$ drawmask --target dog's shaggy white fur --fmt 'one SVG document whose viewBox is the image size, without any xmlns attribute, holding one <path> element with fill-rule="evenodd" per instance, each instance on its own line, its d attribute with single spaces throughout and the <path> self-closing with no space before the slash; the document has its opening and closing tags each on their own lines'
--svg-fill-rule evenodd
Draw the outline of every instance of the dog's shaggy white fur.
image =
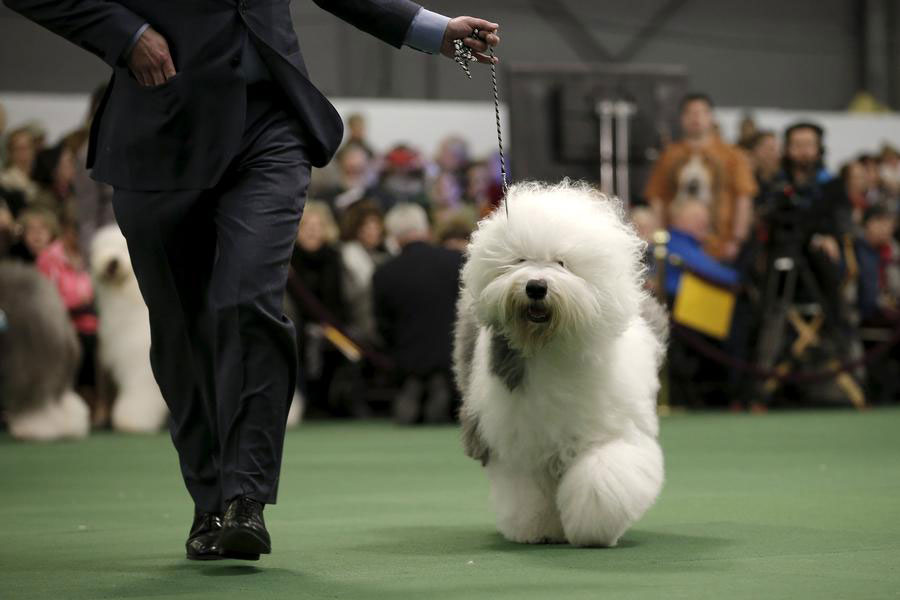
<svg viewBox="0 0 900 600">
<path fill-rule="evenodd" d="M 663 485 L 663 456 L 657 441 L 656 396 L 659 388 L 658 369 L 664 348 L 665 320 L 660 307 L 643 292 L 641 258 L 645 246 L 623 219 L 620 205 L 586 185 L 565 182 L 552 186 L 533 183 L 514 186 L 507 195 L 508 219 L 503 206 L 480 224 L 469 246 L 458 310 L 454 363 L 457 380 L 464 399 L 461 415 L 465 452 L 485 464 L 499 531 L 509 540 L 526 543 L 567 542 L 581 546 L 614 546 L 625 531 L 653 505 Z"/>
<path fill-rule="evenodd" d="M 84 401 L 73 389 L 80 353 L 77 336 L 67 311 L 54 285 L 32 267 L 10 261 L 0 262 L 0 398 L 10 434 L 16 439 L 28 441 L 49 441 L 66 438 L 82 438 L 88 435 L 90 427 L 89 410 Z"/>
<path fill-rule="evenodd" d="M 132 267 L 125 238 L 116 225 L 109 225 L 98 231 L 91 243 L 91 268 L 94 280 L 99 320 L 99 361 L 101 366 L 110 372 L 118 390 L 112 407 L 111 418 L 114 429 L 125 432 L 144 433 L 156 432 L 165 424 L 168 411 L 152 373 L 150 361 L 150 331 L 148 311 L 141 295 Z"/>
</svg>

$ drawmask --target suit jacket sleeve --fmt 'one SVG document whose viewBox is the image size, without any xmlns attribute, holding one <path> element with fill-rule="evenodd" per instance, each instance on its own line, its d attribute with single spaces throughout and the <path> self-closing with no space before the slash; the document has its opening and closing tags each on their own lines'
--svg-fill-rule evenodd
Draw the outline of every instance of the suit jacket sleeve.
<svg viewBox="0 0 900 600">
<path fill-rule="evenodd" d="M 410 0 L 314 0 L 318 6 L 356 27 L 400 49 L 405 41 L 406 34 L 421 6 Z"/>
<path fill-rule="evenodd" d="M 106 0 L 3 0 L 5 5 L 32 21 L 95 54 L 111 66 L 116 66 L 130 43 L 136 31 L 147 21 L 117 2 Z"/>
</svg>

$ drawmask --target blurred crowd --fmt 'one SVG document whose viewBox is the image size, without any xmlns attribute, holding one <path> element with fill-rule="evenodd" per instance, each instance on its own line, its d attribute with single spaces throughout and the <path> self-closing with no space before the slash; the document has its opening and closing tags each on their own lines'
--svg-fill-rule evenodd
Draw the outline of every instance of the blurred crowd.
<svg viewBox="0 0 900 600">
<path fill-rule="evenodd" d="M 472 157 L 465 141 L 452 136 L 442 141 L 434 157 L 402 143 L 379 155 L 367 141 L 364 117 L 352 114 L 347 121 L 348 137 L 329 168 L 314 172 L 291 263 L 285 306 L 295 325 L 302 368 L 299 389 L 308 417 L 392 416 L 400 423 L 452 421 L 457 400 L 451 374 L 451 343 L 459 273 L 465 246 L 477 220 L 492 211 L 502 198 L 498 159 Z M 97 362 L 98 319 L 90 261 L 91 242 L 96 231 L 115 221 L 110 187 L 92 181 L 85 169 L 90 123 L 104 90 L 96 90 L 84 122 L 51 147 L 38 121 L 6 127 L 5 115 L 0 108 L 0 258 L 31 264 L 56 285 L 79 338 L 83 355 L 75 389 L 90 403 L 95 427 L 109 423 L 109 399 L 102 398 L 101 370 Z"/>
<path fill-rule="evenodd" d="M 690 94 L 681 103 L 681 139 L 666 146 L 645 187 L 646 202 L 630 209 L 633 221 L 652 249 L 648 255 L 649 285 L 676 310 L 669 359 L 669 399 L 673 404 L 729 407 L 764 411 L 771 402 L 815 404 L 896 402 L 897 345 L 893 344 L 900 321 L 900 255 L 896 226 L 900 196 L 900 152 L 888 144 L 845 163 L 836 174 L 826 169 L 827 132 L 815 122 L 796 122 L 779 132 L 759 128 L 750 115 L 742 120 L 739 138 L 731 143 L 719 134 L 712 100 L 704 94 Z M 677 304 L 696 292 L 697 286 L 682 285 L 686 275 L 732 297 L 733 309 L 727 329 L 719 335 L 679 327 Z"/>
<path fill-rule="evenodd" d="M 896 221 L 900 199 L 900 153 L 886 144 L 847 163 L 835 174 L 824 168 L 827 134 L 816 123 L 797 123 L 782 133 L 761 129 L 747 116 L 734 144 L 719 135 L 711 99 L 701 94 L 686 96 L 681 107 L 683 137 L 664 148 L 640 200 L 629 211 L 637 231 L 648 241 L 648 287 L 674 307 L 687 273 L 728 292 L 735 302 L 727 333 L 719 337 L 674 328 L 670 355 L 668 396 L 671 404 L 763 409 L 780 393 L 796 399 L 789 377 L 773 378 L 770 373 L 814 372 L 842 365 L 871 401 L 896 401 L 895 369 L 898 352 L 886 342 L 897 328 L 900 285 Z M 464 249 L 477 221 L 494 210 L 503 196 L 497 156 L 473 157 L 463 138 L 447 137 L 432 157 L 402 142 L 379 154 L 367 140 L 364 116 L 351 114 L 347 122 L 348 138 L 329 167 L 314 173 L 291 264 L 285 308 L 295 324 L 302 371 L 299 387 L 309 416 L 338 417 L 391 416 L 400 423 L 451 421 L 457 400 L 450 371 L 454 306 Z M 0 259 L 30 263 L 56 285 L 82 343 L 83 358 L 76 387 L 89 402 L 96 396 L 97 321 L 88 254 L 94 231 L 114 221 L 109 188 L 90 179 L 85 167 L 90 119 L 104 90 L 96 91 L 84 122 L 51 147 L 38 122 L 7 126 L 0 106 Z M 830 394 L 823 389 L 837 377 L 816 378 L 818 401 Z M 108 416 L 95 401 L 94 424 L 103 425 Z"/>
</svg>

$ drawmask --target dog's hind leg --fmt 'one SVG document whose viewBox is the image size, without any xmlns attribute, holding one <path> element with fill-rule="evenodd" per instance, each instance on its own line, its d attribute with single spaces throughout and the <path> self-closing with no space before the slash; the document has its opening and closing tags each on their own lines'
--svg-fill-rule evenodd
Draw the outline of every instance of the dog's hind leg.
<svg viewBox="0 0 900 600">
<path fill-rule="evenodd" d="M 557 496 L 557 501 L 566 537 L 574 546 L 615 546 L 622 534 L 650 508 L 660 492 L 663 481 L 663 459 L 661 450 L 655 439 L 636 432 L 627 439 L 621 438 L 589 449 L 576 458 L 561 480 Z"/>
<path fill-rule="evenodd" d="M 565 541 L 562 525 L 553 498 L 552 484 L 547 476 L 514 469 L 504 462 L 492 459 L 486 467 L 491 486 L 491 498 L 496 513 L 498 530 L 508 540 L 521 543 L 557 543 Z"/>
</svg>

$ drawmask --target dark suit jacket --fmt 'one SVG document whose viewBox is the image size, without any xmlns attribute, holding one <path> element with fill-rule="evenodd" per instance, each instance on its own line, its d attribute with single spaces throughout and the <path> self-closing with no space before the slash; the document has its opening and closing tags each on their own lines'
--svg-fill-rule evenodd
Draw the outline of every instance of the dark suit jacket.
<svg viewBox="0 0 900 600">
<path fill-rule="evenodd" d="M 449 370 L 451 365 L 453 328 L 462 257 L 461 253 L 420 242 L 414 242 L 404 247 L 402 253 L 377 269 L 373 278 L 374 313 L 379 332 L 400 371 L 404 373 L 426 374 L 437 369 Z"/>
<path fill-rule="evenodd" d="M 309 135 L 309 157 L 313 166 L 322 166 L 330 160 L 342 138 L 343 124 L 334 108 L 309 80 L 290 14 L 291 0 L 2 0 L 10 8 L 93 53 L 113 67 L 113 77 L 92 125 L 88 163 L 95 178 L 120 188 L 138 190 L 206 189 L 216 183 L 238 150 L 244 128 L 246 84 L 239 67 L 243 45 L 251 35 L 274 80 L 282 88 Z M 420 5 L 408 0 L 314 0 L 321 8 L 399 48 Z M 177 74 L 163 85 L 143 89 L 120 59 L 135 33 L 146 21 L 167 39 Z"/>
</svg>

